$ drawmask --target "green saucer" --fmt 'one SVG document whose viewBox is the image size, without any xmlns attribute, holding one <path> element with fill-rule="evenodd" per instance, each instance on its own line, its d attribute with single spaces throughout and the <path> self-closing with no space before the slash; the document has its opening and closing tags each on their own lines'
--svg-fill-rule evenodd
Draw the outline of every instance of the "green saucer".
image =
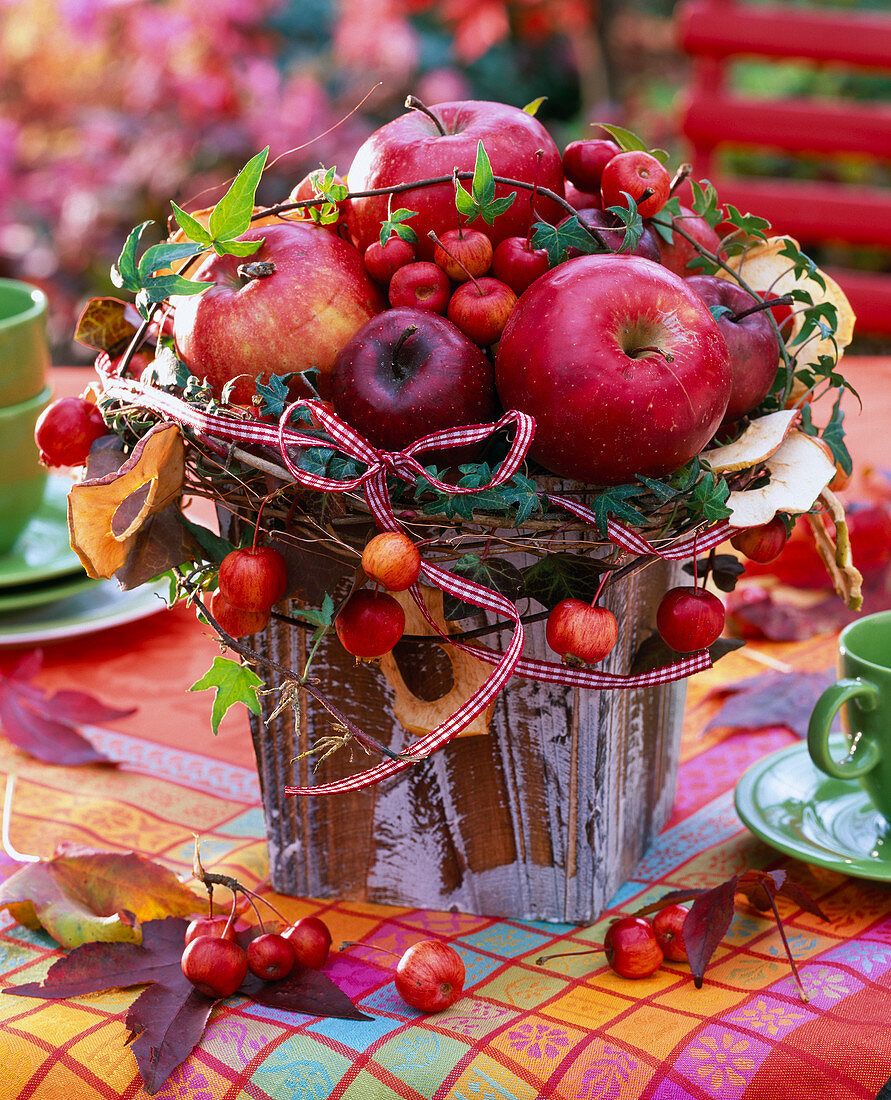
<svg viewBox="0 0 891 1100">
<path fill-rule="evenodd" d="M 101 583 L 86 576 L 82 572 L 46 583 L 41 582 L 37 585 L 25 585 L 15 586 L 7 590 L 0 589 L 0 617 L 16 612 L 63 600 L 89 590 Z"/>
<path fill-rule="evenodd" d="M 872 805 L 866 793 L 857 782 L 833 779 L 818 770 L 811 761 L 806 744 L 802 742 L 771 754 L 747 770 L 737 784 L 735 798 L 737 812 L 751 831 L 770 846 L 804 861 L 857 877 L 879 881 L 891 881 L 891 825 Z M 844 735 L 836 734 L 830 740 L 835 758 L 841 758 L 847 749 Z"/>
<path fill-rule="evenodd" d="M 76 572 L 83 574 L 83 568 L 77 556 L 70 547 L 67 523 L 67 494 L 71 484 L 70 479 L 59 475 L 50 475 L 43 501 L 38 511 L 10 550 L 0 556 L 0 590 L 27 584 L 32 585 Z"/>
</svg>

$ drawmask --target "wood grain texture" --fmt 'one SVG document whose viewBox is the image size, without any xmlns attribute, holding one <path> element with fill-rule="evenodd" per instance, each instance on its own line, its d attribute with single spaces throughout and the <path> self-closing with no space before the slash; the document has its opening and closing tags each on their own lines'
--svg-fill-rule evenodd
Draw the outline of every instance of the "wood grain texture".
<svg viewBox="0 0 891 1100">
<path fill-rule="evenodd" d="M 295 759 L 319 738 L 336 731 L 324 709 L 303 699 L 297 722 L 288 710 L 270 721 L 251 720 L 268 828 L 272 885 L 280 892 L 302 896 L 333 897 L 535 919 L 581 922 L 594 920 L 633 872 L 651 837 L 667 819 L 675 790 L 685 682 L 631 691 L 592 692 L 515 678 L 497 700 L 488 735 L 455 739 L 428 760 L 371 789 L 320 798 L 284 798 L 285 783 L 325 782 L 367 768 L 375 761 L 359 749 L 334 755 L 312 772 L 311 758 Z M 360 727 L 396 751 L 412 739 L 393 717 L 393 690 L 377 666 L 355 663 L 333 637 L 323 643 L 313 667 L 320 685 Z M 638 644 L 653 631 L 657 600 L 677 581 L 676 567 L 658 561 L 621 584 L 611 606 L 620 623 L 618 646 L 600 668 L 625 674 Z M 427 646 L 413 645 L 398 655 L 405 682 L 429 685 L 431 694 L 449 689 L 449 665 L 431 661 Z M 304 634 L 275 621 L 254 639 L 256 649 L 287 667 L 302 668 Z M 551 660 L 543 622 L 528 627 L 525 655 Z M 265 696 L 270 713 L 277 697 Z"/>
</svg>

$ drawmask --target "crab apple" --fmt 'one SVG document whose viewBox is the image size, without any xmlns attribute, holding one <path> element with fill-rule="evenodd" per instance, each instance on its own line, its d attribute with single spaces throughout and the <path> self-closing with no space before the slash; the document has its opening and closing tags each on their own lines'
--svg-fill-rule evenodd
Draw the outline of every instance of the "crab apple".
<svg viewBox="0 0 891 1100">
<path fill-rule="evenodd" d="M 248 960 L 245 952 L 234 940 L 200 935 L 186 946 L 181 959 L 182 972 L 192 985 L 210 997 L 219 998 L 227 997 L 236 992 L 246 978 L 248 970 Z"/>
<path fill-rule="evenodd" d="M 679 652 L 691 652 L 707 648 L 720 636 L 725 624 L 725 608 L 720 599 L 712 593 L 697 587 L 680 586 L 670 589 L 662 598 L 657 609 L 656 624 L 659 633 L 668 646 Z"/>
<path fill-rule="evenodd" d="M 789 537 L 789 533 L 782 517 L 778 515 L 773 517 L 768 523 L 745 529 L 732 536 L 730 540 L 731 545 L 750 560 L 761 564 L 765 564 L 774 560 L 780 555 Z"/>
<path fill-rule="evenodd" d="M 534 415 L 537 425 L 529 456 L 554 474 L 600 484 L 625 484 L 639 474 L 659 478 L 683 466 L 703 449 L 721 423 L 732 388 L 728 346 L 706 305 L 686 282 L 659 265 L 636 256 L 591 255 L 565 261 L 537 279 L 521 296 L 503 333 L 495 357 L 496 382 L 502 406 Z"/>
<path fill-rule="evenodd" d="M 391 596 L 385 593 L 362 589 L 349 596 L 335 619 L 335 630 L 342 645 L 351 654 L 359 659 L 372 660 L 390 651 L 401 638 L 405 628 L 405 613 L 400 604 Z"/>
<path fill-rule="evenodd" d="M 526 237 L 509 237 L 500 242 L 494 251 L 490 275 L 509 286 L 518 297 L 541 275 L 550 268 L 547 250 L 534 248 Z"/>
<path fill-rule="evenodd" d="M 577 211 L 593 208 L 602 208 L 602 200 L 599 191 L 599 187 L 596 194 L 585 192 L 578 189 L 571 183 L 567 181 L 564 188 L 564 196 L 566 201 Z"/>
<path fill-rule="evenodd" d="M 587 664 L 595 663 L 609 654 L 615 646 L 618 633 L 617 621 L 613 613 L 604 607 L 594 606 L 576 598 L 568 598 L 559 602 L 549 614 L 546 626 L 546 637 L 549 647 L 562 657 L 574 657 Z"/>
<path fill-rule="evenodd" d="M 87 399 L 79 397 L 65 397 L 52 402 L 40 415 L 35 426 L 34 436 L 39 452 L 40 462 L 48 466 L 79 466 L 85 463 L 93 442 L 109 433 L 98 407 Z"/>
<path fill-rule="evenodd" d="M 218 915 L 218 916 L 195 918 L 188 926 L 185 933 L 184 944 L 187 945 L 199 936 L 208 936 L 212 938 L 223 938 L 236 940 L 236 930 L 228 915 Z"/>
<path fill-rule="evenodd" d="M 431 259 L 434 245 L 426 235 L 455 224 L 455 190 L 452 178 L 454 170 L 474 172 L 480 140 L 488 156 L 494 175 L 519 180 L 563 195 L 563 173 L 560 153 L 544 126 L 521 108 L 489 101 L 460 100 L 431 105 L 428 111 L 412 109 L 373 132 L 358 150 L 347 173 L 351 191 L 364 191 L 443 177 L 447 182 L 400 192 L 399 205 L 417 212 L 409 223 L 419 236 L 418 252 L 421 259 Z M 479 226 L 495 246 L 502 238 L 526 233 L 533 218 L 531 191 L 495 184 L 495 197 L 505 197 L 516 190 L 516 197 L 507 210 L 495 218 L 493 225 Z M 381 223 L 387 219 L 388 194 L 351 199 L 346 217 L 352 238 L 362 250 L 380 233 Z M 549 221 L 559 218 L 557 203 L 538 196 L 534 212 Z"/>
<path fill-rule="evenodd" d="M 690 910 L 685 905 L 674 904 L 666 907 L 655 914 L 652 919 L 653 928 L 658 942 L 666 959 L 676 962 L 688 962 L 686 949 L 683 937 L 683 924 Z"/>
<path fill-rule="evenodd" d="M 366 575 L 390 591 L 402 591 L 410 588 L 418 578 L 421 568 L 421 559 L 419 551 L 409 536 L 402 531 L 385 531 L 373 537 L 366 545 L 362 554 L 361 564 Z"/>
<path fill-rule="evenodd" d="M 688 267 L 689 262 L 700 255 L 694 243 L 688 240 L 678 232 L 672 232 L 672 243 L 659 236 L 658 241 L 661 263 L 670 270 L 681 277 L 701 273 Z M 680 216 L 671 217 L 672 230 L 681 229 L 695 239 L 704 249 L 713 254 L 718 254 L 721 249 L 721 239 L 709 223 L 689 208 L 681 205 Z"/>
<path fill-rule="evenodd" d="M 287 569 L 284 557 L 280 552 L 269 546 L 253 546 L 232 550 L 222 561 L 219 571 L 219 589 L 229 604 L 240 610 L 256 612 L 266 612 L 282 599 L 287 589 Z"/>
<path fill-rule="evenodd" d="M 748 312 L 756 304 L 749 293 L 739 286 L 727 280 L 707 275 L 695 275 L 686 279 L 686 284 L 698 294 L 708 307 L 723 306 L 728 310 L 716 318 L 718 327 L 725 339 L 729 352 L 732 377 L 731 393 L 724 417 L 726 423 L 732 422 L 758 406 L 770 390 L 780 362 L 780 351 L 776 334 L 765 310 Z"/>
<path fill-rule="evenodd" d="M 383 245 L 377 240 L 372 242 L 366 249 L 363 256 L 363 261 L 367 271 L 380 284 L 388 286 L 397 270 L 415 261 L 416 251 L 413 244 L 395 235 L 391 235 Z"/>
<path fill-rule="evenodd" d="M 414 944 L 403 953 L 396 968 L 395 981 L 396 990 L 406 1003 L 422 1012 L 429 1013 L 443 1011 L 457 1001 L 462 994 L 465 977 L 465 968 L 461 957 L 455 949 L 440 940 L 427 939 Z"/>
<path fill-rule="evenodd" d="M 218 589 L 212 595 L 210 601 L 210 613 L 225 633 L 236 639 L 242 637 L 253 634 L 262 629 L 268 624 L 270 617 L 270 608 L 259 611 L 248 611 L 234 607 Z"/>
<path fill-rule="evenodd" d="M 451 280 L 458 283 L 484 275 L 491 268 L 493 257 L 493 247 L 489 238 L 482 231 L 475 229 L 462 227 L 444 232 L 438 236 L 434 246 L 434 262 L 444 270 Z"/>
<path fill-rule="evenodd" d="M 663 963 L 664 955 L 651 922 L 642 917 L 627 916 L 618 919 L 609 925 L 604 938 L 604 950 L 611 969 L 621 977 L 639 979 L 651 976 Z"/>
<path fill-rule="evenodd" d="M 489 276 L 460 284 L 452 294 L 447 309 L 447 316 L 468 338 L 481 347 L 486 347 L 498 342 L 518 299 L 513 290 L 505 283 Z"/>
<path fill-rule="evenodd" d="M 338 351 L 368 319 L 386 306 L 380 289 L 366 271 L 361 254 L 352 245 L 320 227 L 304 222 L 288 222 L 249 229 L 240 239 L 264 242 L 250 257 L 209 255 L 189 277 L 214 284 L 199 295 L 173 297 L 175 339 L 179 354 L 194 375 L 206 378 L 219 398 L 226 383 L 236 379 L 230 399 L 237 404 L 250 405 L 257 379 L 267 380 L 270 369 L 279 375 L 313 368 L 319 372 L 319 388 L 324 398 L 328 378 Z M 298 397 L 309 394 L 301 378 L 291 380 L 291 395 Z"/>
<path fill-rule="evenodd" d="M 392 308 L 407 308 L 424 309 L 437 314 L 445 314 L 451 293 L 451 282 L 443 269 L 433 262 L 419 261 L 407 264 L 397 269 L 390 281 L 388 292 L 389 300 Z"/>
<path fill-rule="evenodd" d="M 580 192 L 599 193 L 604 167 L 622 150 L 615 142 L 607 139 L 584 139 L 569 143 L 564 150 L 562 160 L 564 175 Z"/>
<path fill-rule="evenodd" d="M 327 960 L 332 940 L 331 933 L 324 921 L 317 917 L 309 916 L 296 921 L 293 925 L 283 931 L 282 935 L 291 945 L 298 966 L 313 969 L 321 969 Z"/>
<path fill-rule="evenodd" d="M 638 204 L 638 211 L 642 217 L 649 217 L 658 212 L 669 198 L 671 180 L 668 171 L 655 157 L 645 151 L 630 151 L 617 154 L 604 167 L 601 180 L 601 196 L 604 208 L 614 205 L 627 206 L 623 192 L 629 194 Z M 646 190 L 652 190 L 652 194 L 642 201 L 641 197 Z"/>
<path fill-rule="evenodd" d="M 289 940 L 277 933 L 263 933 L 250 942 L 246 951 L 248 968 L 254 975 L 266 981 L 276 981 L 288 977 L 296 963 L 295 951 Z"/>
</svg>

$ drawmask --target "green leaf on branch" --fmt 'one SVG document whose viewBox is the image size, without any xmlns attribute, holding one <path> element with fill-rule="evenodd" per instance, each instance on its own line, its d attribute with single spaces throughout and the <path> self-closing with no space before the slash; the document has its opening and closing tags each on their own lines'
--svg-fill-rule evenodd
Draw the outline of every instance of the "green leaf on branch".
<svg viewBox="0 0 891 1100">
<path fill-rule="evenodd" d="M 335 608 L 332 597 L 326 592 L 320 609 L 308 608 L 301 608 L 292 610 L 291 614 L 295 617 L 312 625 L 316 628 L 312 637 L 310 645 L 314 645 L 323 634 L 333 625 Z"/>
<path fill-rule="evenodd" d="M 572 215 L 565 222 L 556 226 L 543 222 L 537 222 L 533 227 L 531 242 L 534 249 L 543 249 L 547 252 L 549 265 L 553 267 L 564 261 L 570 248 L 574 248 L 586 254 L 602 252 L 602 248 L 597 240 L 580 222 L 577 215 Z"/>
<path fill-rule="evenodd" d="M 262 399 L 259 408 L 260 416 L 272 417 L 278 420 L 291 400 L 287 382 L 293 377 L 293 372 L 289 372 L 282 375 L 272 374 L 267 384 L 257 379 L 256 384 L 257 395 Z"/>
<path fill-rule="evenodd" d="M 713 228 L 724 220 L 724 211 L 719 207 L 717 191 L 707 179 L 700 182 L 691 179 L 690 183 L 693 194 L 692 208 L 695 214 L 703 218 Z"/>
<path fill-rule="evenodd" d="M 648 153 L 664 164 L 669 158 L 669 154 L 663 149 L 650 149 L 639 135 L 627 129 L 613 124 L 597 123 L 601 130 L 606 130 L 623 151 L 643 151 Z"/>
<path fill-rule="evenodd" d="M 220 722 L 232 705 L 243 703 L 253 715 L 259 715 L 261 709 L 256 690 L 265 683 L 249 667 L 231 659 L 216 656 L 209 671 L 189 688 L 189 691 L 199 691 L 211 689 L 215 691 L 211 720 L 214 736 L 218 733 Z"/>
<path fill-rule="evenodd" d="M 380 243 L 383 247 L 392 234 L 411 244 L 417 243 L 418 236 L 415 230 L 405 223 L 410 218 L 416 216 L 417 212 L 406 208 L 401 208 L 389 213 L 387 220 L 382 222 L 380 237 Z"/>
<path fill-rule="evenodd" d="M 821 434 L 821 438 L 829 447 L 834 458 L 846 475 L 851 475 L 853 467 L 852 459 L 845 443 L 845 434 L 843 424 L 845 414 L 841 407 L 841 392 L 835 402 L 830 419 Z"/>
<path fill-rule="evenodd" d="M 779 251 L 780 255 L 790 260 L 793 266 L 793 272 L 797 280 L 807 279 L 812 280 L 823 290 L 827 289 L 825 279 L 813 260 L 799 249 L 792 239 L 786 238 Z M 794 288 L 790 293 L 799 300 L 805 300 L 812 303 L 812 299 L 807 292 L 798 292 L 804 294 L 804 298 L 798 297 Z"/>
<path fill-rule="evenodd" d="M 225 242 L 235 239 L 250 227 L 256 191 L 260 181 L 269 151 L 268 145 L 264 150 L 252 157 L 238 173 L 229 189 L 216 205 L 210 215 L 208 228 L 214 242 Z"/>
<path fill-rule="evenodd" d="M 118 259 L 111 269 L 111 280 L 115 286 L 136 293 L 141 289 L 136 256 L 140 240 L 148 226 L 154 224 L 152 221 L 145 221 L 131 230 L 126 239 Z"/>
<path fill-rule="evenodd" d="M 494 225 L 495 218 L 506 211 L 516 199 L 516 191 L 501 198 L 495 198 L 495 183 L 490 161 L 482 142 L 479 140 L 473 177 L 471 183 L 471 192 L 468 192 L 456 177 L 455 182 L 456 191 L 455 200 L 458 212 L 471 222 L 481 216 L 488 226 Z"/>
<path fill-rule="evenodd" d="M 631 253 L 637 246 L 644 230 L 643 221 L 638 211 L 637 203 L 629 193 L 621 192 L 627 202 L 626 206 L 611 206 L 607 210 L 614 214 L 621 224 L 624 235 L 622 246 L 619 250 L 620 253 Z"/>
<path fill-rule="evenodd" d="M 725 505 L 730 491 L 727 482 L 708 471 L 695 485 L 690 496 L 690 509 L 693 516 L 712 522 L 716 522 L 729 516 L 731 512 Z"/>
<path fill-rule="evenodd" d="M 480 488 L 479 492 L 456 494 L 440 492 L 425 478 L 419 476 L 415 487 L 416 495 L 431 494 L 433 499 L 425 501 L 421 510 L 428 515 L 444 515 L 451 519 L 457 517 L 471 521 L 475 512 L 493 512 L 504 516 L 511 526 L 520 527 L 534 511 L 542 511 L 542 502 L 535 482 L 531 479 L 516 473 L 507 484 Z M 462 475 L 456 486 L 463 488 L 472 488 L 477 485 L 486 486 L 493 474 L 486 463 L 476 465 L 471 464 L 460 467 Z"/>
<path fill-rule="evenodd" d="M 607 527 L 610 517 L 636 525 L 646 525 L 646 516 L 629 502 L 630 498 L 642 495 L 641 485 L 625 484 L 607 488 L 595 498 L 592 506 L 598 530 L 603 537 L 607 536 Z"/>
<path fill-rule="evenodd" d="M 177 224 L 188 239 L 205 247 L 211 246 L 214 237 L 203 224 L 171 200 L 171 204 Z"/>
<path fill-rule="evenodd" d="M 770 222 L 762 217 L 751 214 L 742 214 L 733 204 L 726 204 L 726 220 L 742 231 L 748 236 L 762 240 L 766 240 L 766 231 L 771 228 Z"/>
</svg>

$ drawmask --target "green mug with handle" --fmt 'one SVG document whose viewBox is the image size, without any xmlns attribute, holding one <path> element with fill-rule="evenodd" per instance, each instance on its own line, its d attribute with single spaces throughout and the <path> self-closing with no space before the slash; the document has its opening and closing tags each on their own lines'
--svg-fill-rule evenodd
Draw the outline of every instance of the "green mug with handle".
<svg viewBox="0 0 891 1100">
<path fill-rule="evenodd" d="M 811 715 L 808 733 L 808 750 L 815 766 L 833 778 L 859 781 L 875 808 L 891 822 L 891 610 L 863 617 L 850 624 L 840 633 L 838 651 L 839 680 L 822 693 Z M 830 728 L 839 710 L 849 750 L 842 759 L 836 760 L 829 751 Z"/>
<path fill-rule="evenodd" d="M 49 354 L 46 331 L 48 305 L 46 296 L 39 288 L 28 283 L 12 279 L 0 279 L 0 408 L 18 405 L 36 398 L 48 384 Z"/>
</svg>

